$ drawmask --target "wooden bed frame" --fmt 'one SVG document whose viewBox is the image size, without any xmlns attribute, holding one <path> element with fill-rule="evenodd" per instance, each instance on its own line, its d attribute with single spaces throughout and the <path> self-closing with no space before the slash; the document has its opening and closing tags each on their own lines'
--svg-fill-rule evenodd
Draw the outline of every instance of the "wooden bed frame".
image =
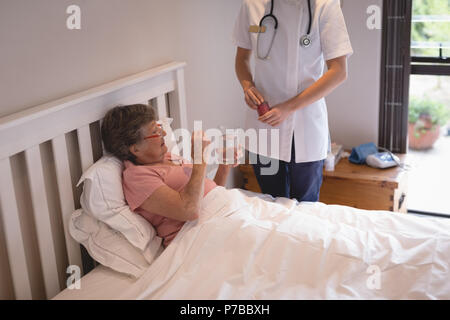
<svg viewBox="0 0 450 320">
<path fill-rule="evenodd" d="M 53 297 L 65 288 L 67 275 L 66 270 L 69 265 L 82 266 L 80 245 L 72 239 L 68 232 L 69 217 L 79 206 L 79 196 L 81 191 L 75 186 L 82 172 L 91 166 L 102 154 L 100 131 L 100 122 L 107 110 L 119 104 L 149 103 L 156 108 L 159 118 L 169 116 L 173 118 L 173 128 L 187 128 L 187 122 L 184 77 L 185 63 L 173 62 L 52 102 L 41 105 L 0 119 L 0 226 L 3 230 L 0 234 L 0 241 L 6 244 L 1 252 L 6 252 L 6 257 L 0 257 L 9 267 L 10 282 L 16 299 L 48 299 Z"/>
</svg>

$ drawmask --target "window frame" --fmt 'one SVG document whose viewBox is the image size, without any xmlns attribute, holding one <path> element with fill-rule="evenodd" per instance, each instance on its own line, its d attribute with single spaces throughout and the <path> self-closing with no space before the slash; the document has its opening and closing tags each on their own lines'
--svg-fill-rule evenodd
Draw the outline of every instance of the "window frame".
<svg viewBox="0 0 450 320">
<path fill-rule="evenodd" d="M 379 126 L 379 134 L 378 145 L 391 151 L 397 153 L 407 153 L 408 133 L 409 80 L 411 72 L 411 40 L 412 0 L 383 0 L 383 7 L 382 51 L 380 83 L 380 103 Z"/>
</svg>

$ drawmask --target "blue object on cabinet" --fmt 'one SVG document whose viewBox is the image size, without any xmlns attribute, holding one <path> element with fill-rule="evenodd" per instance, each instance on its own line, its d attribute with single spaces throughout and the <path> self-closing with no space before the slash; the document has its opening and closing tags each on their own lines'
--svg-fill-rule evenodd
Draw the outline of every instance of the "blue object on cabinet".
<svg viewBox="0 0 450 320">
<path fill-rule="evenodd" d="M 368 155 L 374 154 L 378 152 L 378 149 L 376 145 L 372 142 L 364 144 L 363 144 L 357 147 L 354 147 L 349 158 L 349 161 L 356 164 L 365 164 L 365 161 Z"/>
</svg>

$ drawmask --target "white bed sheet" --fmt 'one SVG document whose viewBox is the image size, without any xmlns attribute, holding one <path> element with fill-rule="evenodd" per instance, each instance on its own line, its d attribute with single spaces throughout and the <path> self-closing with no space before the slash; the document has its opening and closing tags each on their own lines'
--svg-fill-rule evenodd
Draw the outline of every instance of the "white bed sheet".
<svg viewBox="0 0 450 320">
<path fill-rule="evenodd" d="M 186 223 L 171 244 L 137 281 L 110 270 L 94 270 L 84 278 L 84 292 L 62 292 L 57 299 L 279 299 L 450 299 L 450 219 L 422 218 L 404 214 L 381 211 L 366 211 L 343 206 L 332 206 L 319 203 L 301 203 L 283 198 L 274 199 L 267 195 L 261 195 L 237 189 L 228 190 L 218 186 L 204 198 L 201 216 L 198 221 Z"/>
<path fill-rule="evenodd" d="M 285 299 L 450 299 L 450 221 L 446 219 L 426 218 L 384 211 L 365 211 L 344 206 L 328 205 L 320 203 L 298 203 L 281 197 L 274 202 L 264 201 L 257 197 L 249 197 L 236 189 L 228 190 L 219 187 L 211 191 L 204 199 L 204 205 L 199 221 L 187 222 L 170 245 L 135 284 L 122 293 L 121 299 L 264 299 L 272 300 Z"/>
<path fill-rule="evenodd" d="M 67 288 L 51 299 L 53 300 L 111 300 L 118 299 L 122 292 L 129 288 L 137 281 L 137 279 L 115 271 L 102 265 L 99 265 L 92 270 L 87 274 L 81 278 L 80 289 L 67 289 Z M 259 197 L 267 200 L 268 201 L 275 201 L 271 196 L 252 192 L 244 190 L 239 190 L 246 194 Z"/>
</svg>

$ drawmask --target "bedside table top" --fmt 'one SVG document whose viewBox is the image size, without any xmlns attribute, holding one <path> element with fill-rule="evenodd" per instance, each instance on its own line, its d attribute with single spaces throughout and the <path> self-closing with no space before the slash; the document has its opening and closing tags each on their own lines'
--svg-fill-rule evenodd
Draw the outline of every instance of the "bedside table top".
<svg viewBox="0 0 450 320">
<path fill-rule="evenodd" d="M 333 178 L 355 180 L 362 182 L 376 181 L 385 183 L 387 187 L 390 186 L 396 189 L 406 171 L 398 166 L 385 169 L 372 168 L 364 164 L 360 165 L 351 163 L 347 158 L 342 158 L 335 167 L 335 171 L 326 171 L 324 168 L 323 174 L 324 178 Z M 403 164 L 406 160 L 406 154 L 396 154 Z"/>
</svg>

